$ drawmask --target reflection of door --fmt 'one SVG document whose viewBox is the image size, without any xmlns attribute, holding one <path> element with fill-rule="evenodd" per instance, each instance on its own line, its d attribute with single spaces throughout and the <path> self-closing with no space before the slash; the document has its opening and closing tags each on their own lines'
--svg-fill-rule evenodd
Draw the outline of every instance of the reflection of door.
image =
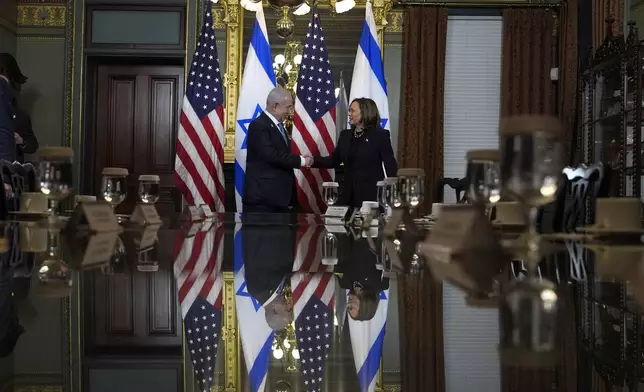
<svg viewBox="0 0 644 392">
<path fill-rule="evenodd" d="M 101 172 L 104 167 L 120 167 L 129 169 L 128 194 L 126 201 L 119 206 L 118 211 L 124 213 L 131 213 L 137 198 L 138 177 L 142 174 L 156 174 L 160 176 L 161 184 L 161 195 L 157 207 L 161 213 L 180 209 L 181 201 L 180 194 L 174 187 L 173 179 L 176 135 L 178 123 L 179 104 L 183 89 L 183 66 L 158 66 L 102 65 L 98 67 L 97 88 L 95 164 L 95 192 L 100 196 Z"/>
</svg>

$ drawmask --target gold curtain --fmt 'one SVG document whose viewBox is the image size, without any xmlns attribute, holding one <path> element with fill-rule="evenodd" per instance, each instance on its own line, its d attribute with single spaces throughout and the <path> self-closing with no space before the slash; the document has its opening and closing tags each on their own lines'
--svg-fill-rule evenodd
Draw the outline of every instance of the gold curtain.
<svg viewBox="0 0 644 392">
<path fill-rule="evenodd" d="M 415 167 L 424 169 L 426 175 L 427 195 L 436 194 L 431 190 L 443 176 L 443 134 L 445 59 L 446 50 L 447 8 L 422 6 L 407 9 L 404 20 L 404 52 L 403 89 L 401 103 L 402 120 L 399 135 L 399 160 L 402 167 Z M 426 197 L 419 210 L 421 214 L 430 212 L 432 202 L 431 197 Z"/>
<path fill-rule="evenodd" d="M 519 114 L 553 114 L 553 84 L 550 78 L 550 70 L 553 65 L 553 53 L 554 47 L 552 10 L 543 8 L 522 8 L 517 9 L 504 9 L 503 14 L 503 46 L 501 96 L 501 117 Z"/>
</svg>

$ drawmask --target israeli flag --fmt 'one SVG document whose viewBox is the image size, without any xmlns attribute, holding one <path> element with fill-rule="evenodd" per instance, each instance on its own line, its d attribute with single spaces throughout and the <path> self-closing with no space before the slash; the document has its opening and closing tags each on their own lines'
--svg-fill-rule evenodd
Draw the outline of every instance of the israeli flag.
<svg viewBox="0 0 644 392">
<path fill-rule="evenodd" d="M 263 10 L 260 6 L 256 12 L 256 18 L 246 59 L 239 96 L 235 140 L 235 191 L 237 212 L 242 212 L 242 199 L 244 191 L 247 151 L 246 142 L 248 127 L 252 121 L 262 113 L 266 103 L 266 99 L 269 93 L 276 85 L 276 81 L 272 66 L 271 48 L 269 43 Z"/>
<path fill-rule="evenodd" d="M 389 110 L 387 92 L 382 56 L 382 49 L 379 45 L 375 21 L 371 2 L 368 0 L 366 4 L 366 15 L 356 56 L 354 67 L 350 92 L 350 102 L 357 98 L 369 98 L 375 101 L 381 116 L 382 121 L 381 125 L 383 129 L 389 129 Z"/>
<path fill-rule="evenodd" d="M 235 225 L 234 242 L 234 283 L 236 308 L 244 358 L 249 375 L 250 387 L 250 392 L 264 392 L 274 333 L 266 322 L 264 307 L 248 292 L 243 257 L 243 241 L 240 222 Z"/>
<path fill-rule="evenodd" d="M 374 316 L 371 320 L 363 321 L 357 321 L 348 316 L 348 318 L 352 349 L 361 392 L 371 392 L 375 391 L 376 379 L 381 360 L 386 324 L 389 294 L 388 289 L 381 292 L 379 305 Z M 347 289 L 347 297 L 349 292 Z"/>
</svg>

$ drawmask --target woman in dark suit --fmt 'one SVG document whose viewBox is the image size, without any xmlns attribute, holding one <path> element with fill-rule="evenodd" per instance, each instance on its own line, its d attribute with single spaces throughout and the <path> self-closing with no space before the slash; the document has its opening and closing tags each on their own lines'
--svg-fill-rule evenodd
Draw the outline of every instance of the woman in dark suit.
<svg viewBox="0 0 644 392">
<path fill-rule="evenodd" d="M 392 148 L 389 131 L 382 129 L 380 116 L 375 102 L 368 98 L 357 98 L 352 101 L 349 110 L 349 116 L 351 128 L 341 132 L 336 148 L 330 156 L 324 157 L 315 157 L 312 167 L 317 168 L 338 168 L 344 163 L 344 182 L 341 189 L 338 204 L 354 207 L 360 207 L 363 201 L 377 201 L 377 182 L 384 179 L 383 166 L 387 177 L 395 177 L 397 170 L 397 165 Z"/>
</svg>

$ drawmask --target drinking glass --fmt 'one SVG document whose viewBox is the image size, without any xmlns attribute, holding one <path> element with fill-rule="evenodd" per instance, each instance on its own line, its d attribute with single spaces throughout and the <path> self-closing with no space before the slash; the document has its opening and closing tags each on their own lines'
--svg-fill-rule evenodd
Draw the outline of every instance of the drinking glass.
<svg viewBox="0 0 644 392">
<path fill-rule="evenodd" d="M 502 120 L 500 131 L 500 167 L 501 181 L 504 192 L 522 204 L 529 225 L 529 229 L 526 238 L 529 252 L 528 256 L 530 267 L 535 268 L 538 263 L 538 252 L 539 240 L 537 230 L 538 208 L 555 200 L 561 178 L 562 164 L 561 127 L 559 120 L 555 117 L 542 115 L 544 116 L 514 116 Z"/>
<path fill-rule="evenodd" d="M 322 239 L 322 265 L 336 265 L 338 262 L 338 240 L 336 236 L 331 232 L 327 231 L 326 235 Z"/>
<path fill-rule="evenodd" d="M 323 182 L 322 187 L 323 185 L 323 196 L 325 203 L 329 206 L 334 206 L 338 199 L 338 192 L 339 184 L 336 182 Z"/>
<path fill-rule="evenodd" d="M 468 152 L 466 157 L 467 161 L 466 179 L 467 183 L 467 200 L 472 204 L 485 206 L 487 214 L 491 209 L 501 198 L 501 193 L 502 189 L 501 185 L 499 159 L 499 150 L 472 150 Z"/>
<path fill-rule="evenodd" d="M 126 199 L 127 195 L 127 177 L 129 173 L 127 168 L 105 167 L 102 172 L 102 181 L 101 192 L 103 199 L 107 202 L 114 208 Z"/>
<path fill-rule="evenodd" d="M 160 189 L 159 185 L 160 179 L 158 175 L 139 175 L 139 181 L 138 194 L 140 202 L 147 204 L 153 204 L 157 202 L 160 196 Z"/>
<path fill-rule="evenodd" d="M 386 183 L 383 179 L 383 181 L 378 181 L 377 184 L 377 201 L 379 205 L 382 209 L 386 209 L 387 204 L 386 195 Z"/>
<path fill-rule="evenodd" d="M 389 177 L 384 179 L 385 185 L 385 200 L 386 206 L 390 209 L 395 208 L 399 208 L 402 204 L 399 193 L 397 188 L 398 178 L 396 177 Z"/>
<path fill-rule="evenodd" d="M 40 158 L 38 171 L 40 180 L 40 191 L 47 196 L 50 204 L 51 217 L 55 217 L 57 213 L 60 201 L 64 199 L 71 193 L 73 181 L 72 171 L 73 149 L 66 147 L 43 147 L 38 150 L 38 154 Z"/>
<path fill-rule="evenodd" d="M 407 207 L 414 210 L 424 199 L 424 190 L 425 174 L 423 170 L 418 168 L 404 168 L 398 170 L 397 177 L 397 191 L 399 194 L 400 202 L 401 206 Z"/>
</svg>

